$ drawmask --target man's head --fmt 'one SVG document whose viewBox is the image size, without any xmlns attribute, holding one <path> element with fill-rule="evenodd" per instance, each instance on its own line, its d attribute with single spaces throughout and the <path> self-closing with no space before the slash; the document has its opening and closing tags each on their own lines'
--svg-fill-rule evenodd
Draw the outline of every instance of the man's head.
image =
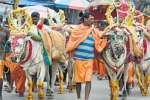
<svg viewBox="0 0 150 100">
<path fill-rule="evenodd" d="M 91 14 L 87 12 L 86 12 L 82 14 L 82 17 L 84 25 L 89 26 L 91 26 L 94 22 L 94 16 Z"/>
<path fill-rule="evenodd" d="M 33 12 L 31 15 L 33 23 L 33 24 L 37 25 L 39 21 L 40 17 L 40 14 L 37 12 Z"/>
</svg>

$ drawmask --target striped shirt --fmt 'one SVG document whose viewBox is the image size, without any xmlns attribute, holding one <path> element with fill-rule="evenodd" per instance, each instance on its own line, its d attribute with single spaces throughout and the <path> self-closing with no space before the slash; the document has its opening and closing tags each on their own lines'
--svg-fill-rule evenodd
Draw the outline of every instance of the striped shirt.
<svg viewBox="0 0 150 100">
<path fill-rule="evenodd" d="M 75 49 L 75 53 L 74 58 L 77 59 L 83 60 L 92 59 L 94 58 L 94 39 L 92 35 L 93 34 L 89 35 L 87 39 L 80 43 L 80 45 Z"/>
</svg>

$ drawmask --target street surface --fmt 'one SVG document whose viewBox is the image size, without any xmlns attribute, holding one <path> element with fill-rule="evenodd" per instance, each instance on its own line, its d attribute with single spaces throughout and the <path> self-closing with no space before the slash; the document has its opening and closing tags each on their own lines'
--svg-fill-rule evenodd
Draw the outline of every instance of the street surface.
<svg viewBox="0 0 150 100">
<path fill-rule="evenodd" d="M 90 100 L 110 100 L 110 98 L 109 93 L 110 95 L 108 81 L 106 80 L 97 80 L 97 79 L 94 75 L 92 82 L 92 88 L 90 98 Z M 133 89 L 132 90 L 131 96 L 129 96 L 126 98 L 119 98 L 119 100 L 150 100 L 150 86 L 149 89 L 149 95 L 146 97 L 142 97 L 140 93 L 139 88 L 138 89 L 137 84 L 134 84 L 137 86 Z M 64 94 L 59 94 L 57 93 L 55 94 L 54 99 L 50 99 L 46 97 L 45 100 L 78 100 L 76 99 L 76 95 L 75 90 L 73 93 L 69 93 L 68 94 L 67 89 Z M 3 96 L 3 100 L 24 100 L 27 98 L 23 97 L 18 97 L 18 93 L 17 95 L 14 91 L 11 93 L 6 93 L 4 90 Z M 82 97 L 83 99 L 81 100 L 84 100 L 84 84 L 82 87 Z M 37 93 L 34 93 L 34 99 L 32 100 L 38 100 L 37 95 Z M 56 87 L 56 93 L 58 90 Z M 27 93 L 27 91 L 25 94 L 26 97 Z M 43 86 L 46 87 L 46 85 Z M 44 91 L 46 91 L 45 89 Z"/>
</svg>

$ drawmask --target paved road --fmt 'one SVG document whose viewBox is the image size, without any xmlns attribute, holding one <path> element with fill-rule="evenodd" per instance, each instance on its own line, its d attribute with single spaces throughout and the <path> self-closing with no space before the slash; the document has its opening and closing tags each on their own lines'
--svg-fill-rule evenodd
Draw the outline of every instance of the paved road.
<svg viewBox="0 0 150 100">
<path fill-rule="evenodd" d="M 110 100 L 110 98 L 109 94 L 110 94 L 109 90 L 108 81 L 106 80 L 102 80 L 100 81 L 95 78 L 97 77 L 93 77 L 92 84 L 92 89 L 91 93 L 90 100 Z M 137 87 L 133 89 L 132 88 L 132 92 L 131 96 L 130 96 L 126 98 L 119 98 L 119 100 L 150 100 L 150 86 L 149 89 L 149 96 L 145 97 L 142 97 L 140 94 L 140 92 L 138 88 Z M 55 99 L 50 99 L 46 98 L 45 100 L 77 100 L 76 97 L 75 91 L 74 93 L 68 93 L 66 90 L 65 94 L 55 94 Z M 10 94 L 5 92 L 4 93 L 4 100 L 25 100 L 25 97 L 17 97 L 19 96 L 15 93 L 14 92 Z M 34 93 L 34 99 L 32 100 L 38 100 L 37 95 L 37 93 Z M 83 94 L 82 98 L 84 95 L 84 84 L 82 90 L 82 96 Z M 25 92 L 25 96 L 27 95 Z M 83 98 L 82 100 L 84 100 Z"/>
</svg>

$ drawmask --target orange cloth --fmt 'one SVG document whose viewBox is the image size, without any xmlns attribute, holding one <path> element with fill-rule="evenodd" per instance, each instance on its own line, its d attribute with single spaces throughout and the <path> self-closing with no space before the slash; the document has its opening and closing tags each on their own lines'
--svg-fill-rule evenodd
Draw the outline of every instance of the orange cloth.
<svg viewBox="0 0 150 100">
<path fill-rule="evenodd" d="M 107 75 L 107 73 L 103 60 L 98 60 L 98 72 L 101 77 L 103 77 Z"/>
<path fill-rule="evenodd" d="M 91 81 L 93 72 L 93 60 L 92 59 L 90 60 L 75 60 L 75 82 L 79 83 L 78 82 L 84 83 L 82 82 L 87 82 Z"/>
<path fill-rule="evenodd" d="M 107 39 L 103 39 L 101 38 L 102 36 L 102 32 L 98 31 L 100 30 L 94 29 L 94 30 L 90 27 L 89 26 L 85 26 L 82 24 L 80 25 L 76 28 L 73 30 L 72 31 L 72 32 L 66 47 L 66 52 L 71 53 L 69 54 L 73 54 L 75 48 L 77 48 L 81 42 L 82 42 L 90 35 L 91 31 L 93 34 L 92 34 L 94 38 L 94 42 L 95 48 L 98 52 L 101 52 L 105 47 L 107 43 Z"/>
<path fill-rule="evenodd" d="M 133 63 L 131 62 L 129 62 L 129 66 L 128 75 L 128 81 L 131 85 L 132 84 L 134 76 L 135 68 Z"/>
<path fill-rule="evenodd" d="M 93 73 L 98 73 L 98 61 L 95 57 L 94 59 L 93 64 Z"/>
</svg>

